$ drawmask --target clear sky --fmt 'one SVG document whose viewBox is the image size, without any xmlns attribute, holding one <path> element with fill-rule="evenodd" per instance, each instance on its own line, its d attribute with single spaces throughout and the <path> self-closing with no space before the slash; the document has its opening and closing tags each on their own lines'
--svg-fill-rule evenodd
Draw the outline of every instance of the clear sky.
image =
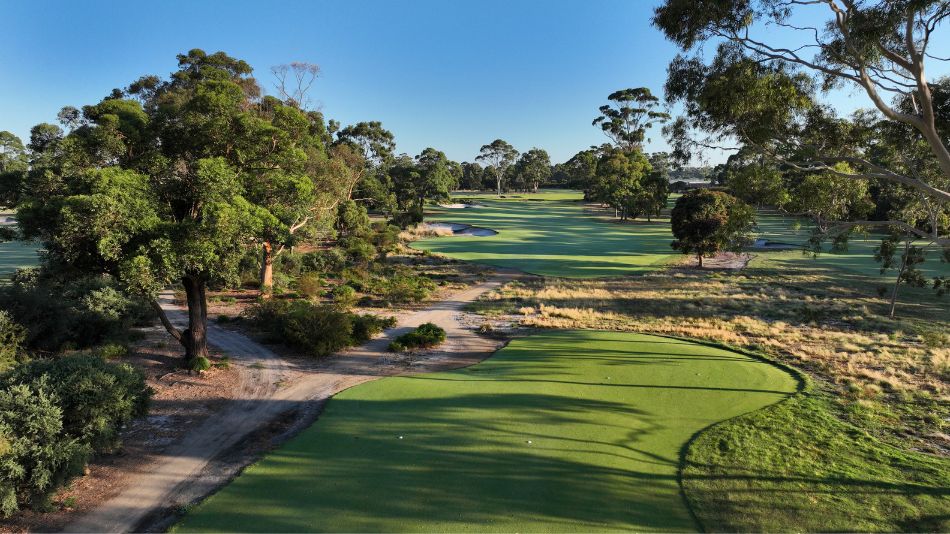
<svg viewBox="0 0 950 534">
<path fill-rule="evenodd" d="M 263 86 L 273 93 L 270 66 L 297 61 L 317 63 L 323 71 L 311 94 L 315 105 L 342 124 L 378 119 L 395 134 L 399 151 L 414 154 L 431 145 L 457 161 L 472 160 L 481 145 L 501 137 L 523 151 L 535 146 L 548 150 L 555 162 L 564 161 L 579 150 L 606 140 L 590 123 L 608 94 L 619 88 L 649 86 L 660 97 L 669 61 L 678 51 L 649 23 L 656 0 L 386 0 L 246 2 L 234 0 L 213 2 L 160 0 L 151 2 L 82 0 L 69 2 L 0 0 L 0 130 L 9 130 L 25 139 L 32 124 L 55 121 L 56 112 L 65 105 L 95 104 L 114 87 L 124 87 L 143 74 L 169 75 L 176 67 L 175 55 L 193 48 L 224 52 L 250 62 Z M 666 148 L 658 132 L 652 133 L 648 151 Z"/>
</svg>

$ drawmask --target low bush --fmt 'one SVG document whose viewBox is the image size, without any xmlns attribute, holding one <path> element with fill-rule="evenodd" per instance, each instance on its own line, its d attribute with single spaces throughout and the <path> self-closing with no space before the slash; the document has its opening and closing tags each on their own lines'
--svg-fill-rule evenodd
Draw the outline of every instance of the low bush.
<svg viewBox="0 0 950 534">
<path fill-rule="evenodd" d="M 382 279 L 375 289 L 382 301 L 389 305 L 420 302 L 428 298 L 436 287 L 434 282 L 429 278 L 408 273 L 395 273 L 390 277 Z"/>
<path fill-rule="evenodd" d="M 413 331 L 398 336 L 389 346 L 389 350 L 393 352 L 398 352 L 420 348 L 430 348 L 438 345 L 445 341 L 446 337 L 445 330 L 438 326 L 432 323 L 424 323 Z"/>
<path fill-rule="evenodd" d="M 323 357 L 349 346 L 363 343 L 377 333 L 394 324 L 394 319 L 383 319 L 368 315 L 362 316 L 339 310 L 330 306 L 316 305 L 307 301 L 266 300 L 249 307 L 245 313 L 249 320 L 266 335 L 269 341 L 281 342 L 301 350 L 314 357 Z"/>
<path fill-rule="evenodd" d="M 319 297 L 322 292 L 322 283 L 318 274 L 314 272 L 307 272 L 299 276 L 296 283 L 298 293 L 302 296 L 309 298 Z"/>
<path fill-rule="evenodd" d="M 146 323 L 154 317 L 154 312 L 143 299 L 126 295 L 106 277 L 93 277 L 67 281 L 60 281 L 44 276 L 37 270 L 20 272 L 10 285 L 0 287 L 0 308 L 7 311 L 12 320 L 26 328 L 26 336 L 23 340 L 23 348 L 30 350 L 56 352 L 70 348 L 81 349 L 112 341 L 122 341 L 126 336 L 130 327 Z"/>
<path fill-rule="evenodd" d="M 307 272 L 333 273 L 341 271 L 345 267 L 346 261 L 346 255 L 338 248 L 331 248 L 329 249 L 316 251 L 303 254 L 301 258 L 301 272 Z"/>
<path fill-rule="evenodd" d="M 347 285 L 342 285 L 336 287 L 333 291 L 332 296 L 334 304 L 341 309 L 345 310 L 353 307 L 358 302 L 358 297 L 354 288 Z"/>
<path fill-rule="evenodd" d="M 369 314 L 364 315 L 359 315 L 354 317 L 352 334 L 353 341 L 357 344 L 361 344 L 368 341 L 384 330 L 395 326 L 397 321 L 394 317 L 379 317 Z"/>
<path fill-rule="evenodd" d="M 126 364 L 112 364 L 95 355 L 74 355 L 50 360 L 36 360 L 20 365 L 0 376 L 0 514 L 7 516 L 25 506 L 41 509 L 48 503 L 48 496 L 69 478 L 82 472 L 91 454 L 112 449 L 118 444 L 118 431 L 132 418 L 146 413 L 151 392 L 146 385 L 143 374 Z"/>
<path fill-rule="evenodd" d="M 24 357 L 25 342 L 27 335 L 27 330 L 22 326 L 14 321 L 11 315 L 7 311 L 0 310 L 0 372 L 1 372 L 13 366 Z"/>
</svg>

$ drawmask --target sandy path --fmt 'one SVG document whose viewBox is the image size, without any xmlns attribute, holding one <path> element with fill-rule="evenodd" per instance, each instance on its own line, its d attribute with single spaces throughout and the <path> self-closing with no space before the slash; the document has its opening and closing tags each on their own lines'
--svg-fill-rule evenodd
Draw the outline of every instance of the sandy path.
<svg viewBox="0 0 950 534">
<path fill-rule="evenodd" d="M 291 425 L 298 429 L 310 421 L 305 414 L 314 414 L 326 399 L 345 388 L 385 376 L 441 370 L 469 365 L 487 357 L 499 347 L 499 341 L 478 336 L 460 322 L 463 306 L 504 283 L 510 276 L 497 276 L 491 280 L 449 296 L 427 308 L 402 317 L 398 326 L 366 344 L 322 361 L 308 368 L 285 361 L 268 349 L 239 333 L 229 331 L 209 322 L 208 334 L 210 344 L 228 355 L 240 369 L 239 397 L 167 452 L 164 459 L 153 468 L 130 474 L 131 479 L 126 490 L 68 526 L 65 532 L 126 532 L 148 528 L 176 508 L 200 498 L 213 490 L 242 468 L 245 461 L 223 465 L 215 461 L 246 438 L 293 410 L 299 411 L 301 424 Z M 448 341 L 437 350 L 409 364 L 385 350 L 393 337 L 425 322 L 433 322 L 445 328 Z M 186 321 L 186 315 L 171 303 L 170 295 L 163 295 L 162 304 L 173 321 L 180 324 Z"/>
</svg>

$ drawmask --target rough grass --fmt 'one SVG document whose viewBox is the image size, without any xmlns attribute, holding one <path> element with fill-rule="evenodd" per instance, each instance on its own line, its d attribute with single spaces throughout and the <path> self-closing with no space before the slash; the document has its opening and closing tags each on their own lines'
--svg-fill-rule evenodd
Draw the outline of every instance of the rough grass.
<svg viewBox="0 0 950 534">
<path fill-rule="evenodd" d="M 950 461 L 899 449 L 881 442 L 865 432 L 834 417 L 826 395 L 805 394 L 717 426 L 700 434 L 689 447 L 683 472 L 683 485 L 686 496 L 705 530 L 715 532 L 828 532 L 861 531 L 904 532 L 908 531 L 947 532 L 950 526 Z"/>
<path fill-rule="evenodd" d="M 470 368 L 441 374 L 389 378 L 352 388 L 331 399 L 318 423 L 259 463 L 185 517 L 179 531 L 575 531 L 642 530 L 693 531 L 698 529 L 681 495 L 678 478 L 682 450 L 692 435 L 713 423 L 775 403 L 796 389 L 798 382 L 779 368 L 742 354 L 679 340 L 627 333 L 580 331 L 545 332 L 515 341 L 488 360 Z"/>
<path fill-rule="evenodd" d="M 946 332 L 950 308 L 949 299 L 936 299 L 930 291 L 905 289 L 897 320 L 886 318 L 886 303 L 873 295 L 873 284 L 858 275 L 846 276 L 841 271 L 819 272 L 812 267 L 776 269 L 767 261 L 739 273 L 666 272 L 646 276 L 598 280 L 539 279 L 513 283 L 473 304 L 472 308 L 489 317 L 496 324 L 510 322 L 533 328 L 585 328 L 641 331 L 704 339 L 762 352 L 804 370 L 833 389 L 842 412 L 855 424 L 913 447 L 940 453 L 950 450 L 950 346 L 941 342 L 940 332 Z"/>
</svg>

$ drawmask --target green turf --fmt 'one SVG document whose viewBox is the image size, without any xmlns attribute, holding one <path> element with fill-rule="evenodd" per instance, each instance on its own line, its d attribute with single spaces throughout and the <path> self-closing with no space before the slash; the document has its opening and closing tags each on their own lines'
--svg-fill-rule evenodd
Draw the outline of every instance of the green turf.
<svg viewBox="0 0 950 534">
<path fill-rule="evenodd" d="M 465 209 L 434 209 L 427 217 L 428 222 L 454 222 L 489 228 L 498 231 L 498 235 L 486 237 L 466 236 L 441 237 L 414 242 L 413 247 L 468 261 L 515 269 L 539 275 L 584 278 L 646 273 L 663 267 L 676 257 L 669 245 L 672 239 L 668 220 L 649 223 L 642 221 L 620 224 L 586 211 L 582 202 L 550 201 L 536 202 L 520 199 L 489 200 L 480 199 L 481 207 Z"/>
<path fill-rule="evenodd" d="M 950 459 L 894 448 L 833 416 L 831 400 L 826 395 L 810 393 L 726 422 L 700 434 L 690 446 L 683 477 L 686 494 L 706 530 L 714 532 L 867 532 L 950 531 Z"/>
<path fill-rule="evenodd" d="M 826 244 L 823 252 L 816 257 L 811 254 L 805 254 L 801 250 L 757 252 L 755 253 L 779 268 L 796 266 L 812 266 L 817 270 L 839 270 L 850 273 L 857 273 L 877 279 L 881 279 L 880 266 L 874 259 L 874 249 L 879 246 L 884 235 L 879 233 L 867 234 L 856 233 L 849 240 L 847 250 L 839 252 L 831 251 L 830 244 Z M 811 235 L 811 223 L 806 219 L 784 215 L 773 210 L 760 210 L 757 216 L 757 236 L 774 241 L 804 246 Z M 941 275 L 950 277 L 950 264 L 940 261 L 940 252 L 937 247 L 926 247 L 928 259 L 918 267 L 928 278 Z M 891 269 L 883 278 L 893 279 L 897 272 Z M 918 245 L 925 246 L 923 241 Z"/>
<path fill-rule="evenodd" d="M 37 261 L 37 245 L 32 242 L 13 241 L 11 242 L 0 242 L 0 284 L 7 280 L 16 269 L 36 265 Z"/>
<path fill-rule="evenodd" d="M 628 333 L 585 331 L 555 331 L 520 339 L 479 365 L 447 373 L 385 379 L 352 388 L 331 399 L 318 423 L 249 469 L 233 483 L 187 514 L 178 531 L 523 531 L 697 530 L 680 491 L 677 474 L 684 446 L 695 433 L 716 422 L 772 404 L 796 389 L 797 381 L 783 370 L 742 354 L 680 340 Z"/>
</svg>

